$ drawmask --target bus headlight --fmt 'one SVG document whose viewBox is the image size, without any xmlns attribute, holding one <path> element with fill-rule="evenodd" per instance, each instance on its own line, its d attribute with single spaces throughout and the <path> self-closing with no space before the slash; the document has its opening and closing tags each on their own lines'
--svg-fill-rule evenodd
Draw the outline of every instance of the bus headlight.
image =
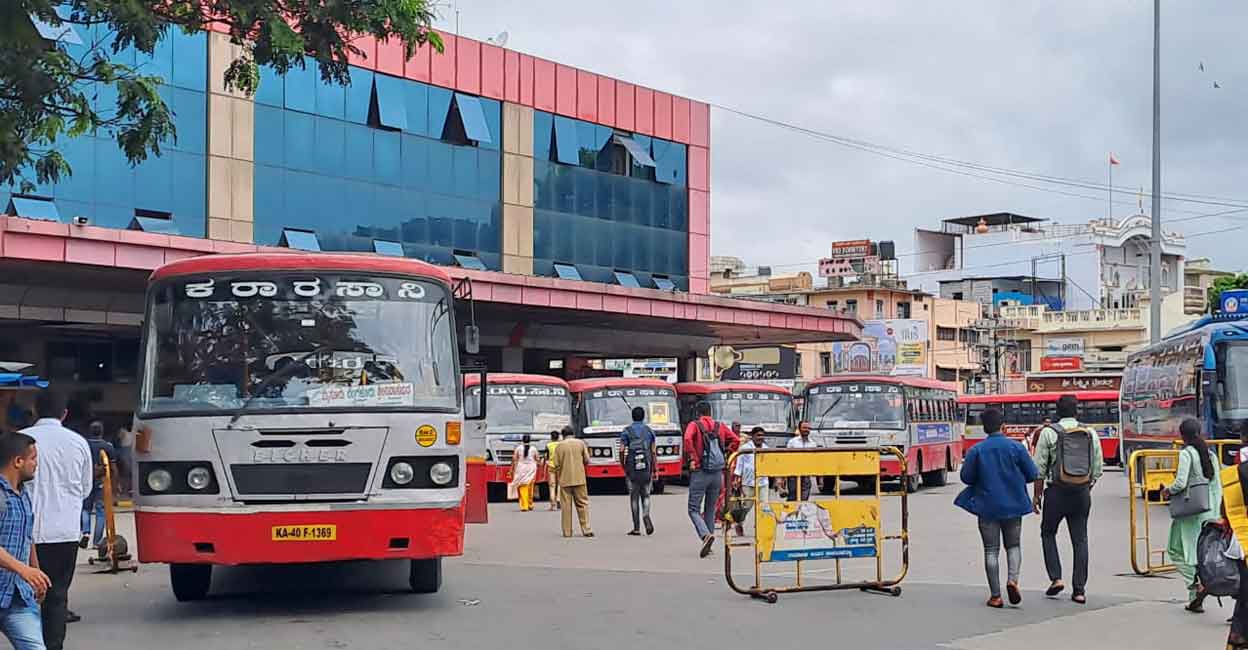
<svg viewBox="0 0 1248 650">
<path fill-rule="evenodd" d="M 196 467 L 189 470 L 186 477 L 187 485 L 192 489 L 198 491 L 206 489 L 212 483 L 212 475 L 208 468 L 202 467 Z M 151 478 L 155 473 L 149 476 L 149 485 L 154 489 L 158 489 L 151 485 Z"/>
<path fill-rule="evenodd" d="M 454 474 L 453 468 L 447 462 L 438 462 L 431 466 L 429 475 L 431 480 L 437 485 L 442 486 L 446 486 L 452 481 Z"/>
<path fill-rule="evenodd" d="M 171 487 L 173 480 L 172 474 L 168 471 L 164 469 L 156 469 L 148 474 L 146 480 L 148 487 L 155 492 L 166 492 Z"/>
<path fill-rule="evenodd" d="M 413 467 L 409 464 L 405 462 L 396 462 L 391 468 L 390 473 L 390 477 L 393 482 L 398 485 L 407 485 L 412 481 L 415 475 Z"/>
</svg>

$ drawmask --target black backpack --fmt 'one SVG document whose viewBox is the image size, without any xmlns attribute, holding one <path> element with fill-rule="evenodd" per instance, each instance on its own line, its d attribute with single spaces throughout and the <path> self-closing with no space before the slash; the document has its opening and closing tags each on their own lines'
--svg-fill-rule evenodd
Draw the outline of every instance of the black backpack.
<svg viewBox="0 0 1248 650">
<path fill-rule="evenodd" d="M 1197 544 L 1197 579 L 1209 596 L 1222 597 L 1238 596 L 1240 580 L 1238 562 L 1226 556 L 1233 542 L 1231 530 L 1215 521 L 1205 523 L 1199 536 Z"/>
<path fill-rule="evenodd" d="M 1092 431 L 1085 427 L 1078 427 L 1067 430 L 1055 422 L 1049 425 L 1057 434 L 1056 452 L 1051 477 L 1054 483 L 1070 487 L 1080 487 L 1090 485 L 1092 481 L 1092 462 L 1094 454 L 1093 447 L 1095 441 Z"/>
<path fill-rule="evenodd" d="M 643 476 L 648 475 L 651 470 L 650 445 L 646 442 L 649 438 L 646 433 L 654 434 L 647 425 L 642 425 L 638 431 L 631 424 L 626 430 L 628 443 L 627 450 L 627 463 L 624 469 L 629 475 Z"/>
</svg>

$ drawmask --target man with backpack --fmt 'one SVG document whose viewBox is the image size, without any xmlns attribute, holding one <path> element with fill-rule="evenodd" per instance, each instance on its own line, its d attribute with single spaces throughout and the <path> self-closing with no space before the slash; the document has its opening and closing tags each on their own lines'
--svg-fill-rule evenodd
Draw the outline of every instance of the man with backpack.
<svg viewBox="0 0 1248 650">
<path fill-rule="evenodd" d="M 724 447 L 724 441 L 729 439 L 731 432 L 728 427 L 714 421 L 711 417 L 710 404 L 700 401 L 694 410 L 698 417 L 687 426 L 684 433 L 684 448 L 687 455 L 690 475 L 688 498 L 688 512 L 697 534 L 702 542 L 700 557 L 704 558 L 710 554 L 714 541 L 713 531 L 716 519 L 716 505 L 723 487 L 723 473 L 726 466 Z"/>
<path fill-rule="evenodd" d="M 1088 543 L 1087 524 L 1091 506 L 1091 489 L 1103 473 L 1103 455 L 1099 438 L 1094 430 L 1079 423 L 1077 417 L 1078 403 L 1074 395 L 1063 395 L 1056 403 L 1058 422 L 1044 427 L 1038 434 L 1034 455 L 1040 478 L 1034 483 L 1034 508 L 1042 514 L 1041 535 L 1046 567 L 1051 583 L 1045 594 L 1052 598 L 1064 590 L 1061 562 L 1056 541 L 1057 528 L 1065 520 L 1070 534 L 1074 561 L 1072 602 L 1086 604 L 1086 586 L 1088 571 Z"/>
<path fill-rule="evenodd" d="M 632 423 L 621 434 L 622 462 L 629 489 L 633 528 L 628 534 L 634 536 L 640 535 L 640 525 L 643 520 L 647 535 L 653 535 L 654 529 L 650 514 L 650 498 L 651 484 L 654 476 L 657 442 L 656 435 L 645 423 L 645 408 L 635 406 L 632 410 Z"/>
</svg>

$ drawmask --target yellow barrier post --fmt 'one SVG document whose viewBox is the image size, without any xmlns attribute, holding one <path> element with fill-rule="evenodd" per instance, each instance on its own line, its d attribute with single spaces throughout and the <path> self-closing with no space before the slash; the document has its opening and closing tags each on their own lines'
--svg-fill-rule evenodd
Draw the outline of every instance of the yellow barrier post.
<svg viewBox="0 0 1248 650">
<path fill-rule="evenodd" d="M 905 458 L 900 449 L 893 447 L 844 449 L 759 449 L 739 451 L 729 458 L 730 468 L 745 454 L 752 455 L 754 464 L 754 533 L 751 541 L 733 542 L 731 515 L 724 518 L 725 577 L 729 587 L 738 593 L 776 603 L 779 593 L 856 589 L 898 596 L 909 565 L 908 496 L 903 488 L 895 492 L 883 492 L 880 479 L 880 456 L 896 456 L 901 466 L 901 475 L 905 476 Z M 832 499 L 801 499 L 802 480 L 796 481 L 797 501 L 777 501 L 759 499 L 762 479 L 779 480 L 794 477 L 820 477 L 835 481 Z M 761 578 L 763 562 L 795 562 L 795 582 L 791 586 L 763 587 Z M 738 585 L 732 573 L 732 548 L 751 547 L 754 564 L 754 585 L 747 587 Z M 803 562 L 830 559 L 835 563 L 835 582 L 831 584 L 803 584 Z M 876 570 L 874 580 L 844 582 L 841 560 L 874 557 Z M 841 492 L 841 477 L 873 478 L 875 492 L 867 499 L 844 499 Z M 882 497 L 899 497 L 901 504 L 900 530 L 894 533 L 884 533 L 880 506 Z M 897 577 L 885 578 L 883 557 L 884 541 L 899 540 L 902 547 L 902 567 Z"/>
<path fill-rule="evenodd" d="M 88 558 L 89 564 L 103 563 L 109 565 L 101 572 L 112 573 L 123 571 L 137 572 L 139 566 L 132 559 L 124 539 L 117 533 L 115 517 L 114 497 L 112 483 L 112 468 L 106 452 L 101 449 L 100 456 L 104 470 L 102 494 L 105 510 L 106 533 L 105 540 L 105 551 L 97 558 Z"/>
<path fill-rule="evenodd" d="M 1135 451 L 1130 456 L 1128 466 L 1130 490 L 1129 499 L 1130 560 L 1133 571 L 1140 576 L 1153 576 L 1173 571 L 1177 568 L 1166 561 L 1166 548 L 1154 548 L 1151 542 L 1151 506 L 1163 506 L 1169 503 L 1162 493 L 1162 488 L 1173 482 L 1177 467 L 1178 449 L 1145 449 Z M 1141 543 L 1145 551 L 1142 563 L 1139 554 Z M 1142 531 L 1137 524 L 1142 512 Z"/>
</svg>

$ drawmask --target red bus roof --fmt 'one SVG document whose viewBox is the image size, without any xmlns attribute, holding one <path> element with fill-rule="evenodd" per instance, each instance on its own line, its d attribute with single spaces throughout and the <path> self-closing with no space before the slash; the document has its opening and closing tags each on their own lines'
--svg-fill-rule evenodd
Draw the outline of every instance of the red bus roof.
<svg viewBox="0 0 1248 650">
<path fill-rule="evenodd" d="M 661 388 L 672 389 L 672 384 L 658 379 L 642 378 L 606 377 L 573 380 L 567 383 L 571 391 L 577 393 L 607 388 Z"/>
<path fill-rule="evenodd" d="M 555 386 L 568 388 L 568 383 L 561 378 L 545 375 L 514 373 L 488 373 L 486 381 L 490 384 L 533 384 Z M 464 376 L 464 384 L 465 388 L 476 386 L 480 383 L 480 375 L 475 373 Z"/>
<path fill-rule="evenodd" d="M 785 387 L 767 384 L 736 382 L 684 382 L 675 385 L 678 394 L 707 394 L 715 392 L 743 391 L 766 392 L 788 395 L 792 395 L 791 391 Z"/>
<path fill-rule="evenodd" d="M 360 254 L 291 252 L 287 253 L 258 253 L 207 255 L 175 261 L 156 268 L 149 277 L 151 281 L 184 275 L 238 271 L 282 270 L 304 271 L 344 271 L 366 273 L 394 273 L 427 277 L 451 285 L 451 278 L 447 271 L 437 266 L 416 259 Z"/>
<path fill-rule="evenodd" d="M 984 403 L 1055 402 L 1064 395 L 1074 395 L 1078 401 L 1118 401 L 1120 392 L 1116 391 L 1097 390 L 1092 391 L 1040 392 L 991 395 L 966 395 L 959 398 L 959 402 L 969 404 Z"/>
<path fill-rule="evenodd" d="M 913 387 L 946 390 L 957 392 L 957 387 L 955 383 L 919 377 L 865 375 L 838 375 L 818 378 L 808 383 L 806 387 L 835 383 L 858 382 L 871 382 L 896 384 Z"/>
</svg>

